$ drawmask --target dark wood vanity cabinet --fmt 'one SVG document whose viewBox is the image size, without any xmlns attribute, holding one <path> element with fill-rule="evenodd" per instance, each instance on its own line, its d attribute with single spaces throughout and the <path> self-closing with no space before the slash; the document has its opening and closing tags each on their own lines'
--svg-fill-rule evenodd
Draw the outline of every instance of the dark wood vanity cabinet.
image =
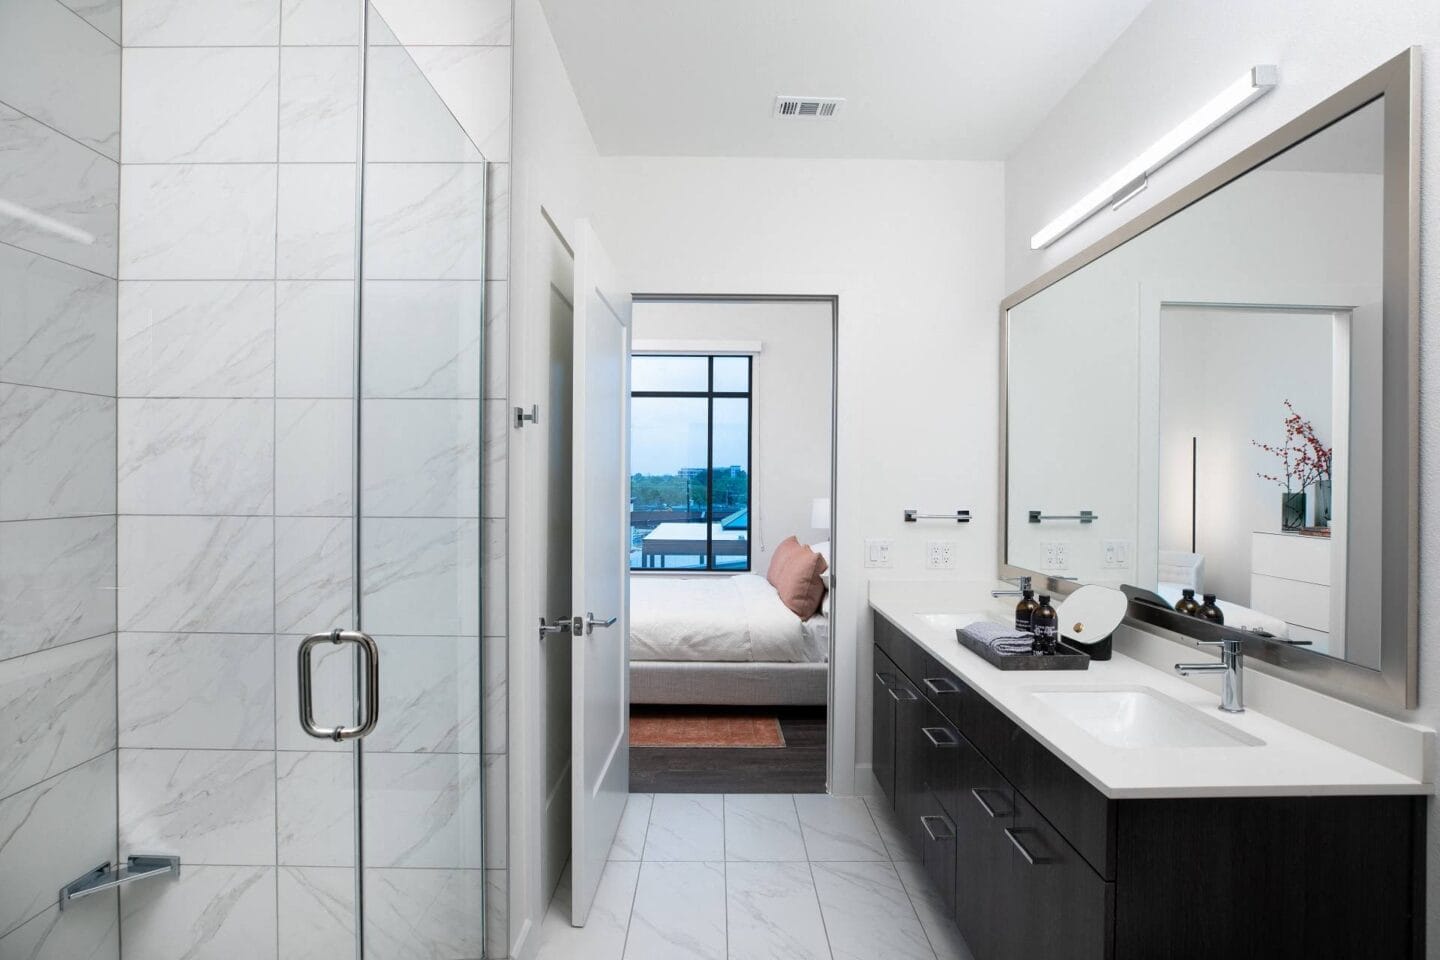
<svg viewBox="0 0 1440 960">
<path fill-rule="evenodd" d="M 975 960 L 1175 960 L 1222 957 L 1279 960 L 1423 958 L 1425 805 L 1418 797 L 1324 797 L 1110 800 L 882 616 L 874 615 L 874 770 L 925 870 L 947 901 Z"/>
</svg>

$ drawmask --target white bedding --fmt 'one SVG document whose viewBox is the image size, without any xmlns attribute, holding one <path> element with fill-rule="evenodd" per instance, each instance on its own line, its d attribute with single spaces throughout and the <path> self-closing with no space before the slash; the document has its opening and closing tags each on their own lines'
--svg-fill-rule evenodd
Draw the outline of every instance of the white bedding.
<svg viewBox="0 0 1440 960">
<path fill-rule="evenodd" d="M 822 662 L 827 658 L 829 645 L 828 626 L 822 613 L 804 622 L 786 607 L 766 579 L 752 573 L 727 577 L 684 578 L 637 576 L 631 578 L 630 649 L 631 660 L 707 661 L 716 662 Z"/>
</svg>

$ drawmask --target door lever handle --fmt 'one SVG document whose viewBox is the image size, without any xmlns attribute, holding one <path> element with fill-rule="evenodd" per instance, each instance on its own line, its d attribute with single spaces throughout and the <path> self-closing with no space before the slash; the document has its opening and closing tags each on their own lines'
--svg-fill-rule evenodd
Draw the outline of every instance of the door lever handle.
<svg viewBox="0 0 1440 960">
<path fill-rule="evenodd" d="M 583 622 L 584 632 L 588 634 L 592 633 L 596 627 L 600 627 L 607 628 L 615 625 L 619 617 L 613 616 L 603 620 L 597 620 L 592 612 L 587 612 Z"/>
</svg>

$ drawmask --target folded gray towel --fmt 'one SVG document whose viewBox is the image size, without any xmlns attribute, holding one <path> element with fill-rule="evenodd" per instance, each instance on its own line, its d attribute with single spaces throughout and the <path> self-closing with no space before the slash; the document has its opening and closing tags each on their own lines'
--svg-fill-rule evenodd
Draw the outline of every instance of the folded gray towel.
<svg viewBox="0 0 1440 960">
<path fill-rule="evenodd" d="M 957 630 L 957 634 L 963 634 L 971 641 L 987 645 L 1002 655 L 1014 655 L 1033 653 L 1033 637 L 1010 626 L 990 621 L 978 621 Z"/>
</svg>

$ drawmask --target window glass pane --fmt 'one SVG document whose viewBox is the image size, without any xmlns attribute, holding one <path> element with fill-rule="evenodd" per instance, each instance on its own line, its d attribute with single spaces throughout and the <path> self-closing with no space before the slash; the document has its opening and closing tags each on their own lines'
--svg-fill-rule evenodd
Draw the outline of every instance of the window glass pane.
<svg viewBox="0 0 1440 960">
<path fill-rule="evenodd" d="M 750 425 L 750 403 L 748 399 L 717 398 L 713 402 L 713 442 L 714 446 L 713 509 L 715 524 L 712 534 L 713 566 L 718 569 L 747 569 L 749 565 Z"/>
<path fill-rule="evenodd" d="M 750 356 L 740 357 L 715 357 L 714 362 L 715 392 L 749 392 L 750 366 Z"/>
<path fill-rule="evenodd" d="M 638 569 L 703 569 L 706 555 L 707 487 L 707 400 L 703 398 L 637 398 L 632 399 L 631 500 L 631 567 Z"/>
<path fill-rule="evenodd" d="M 632 356 L 631 389 L 635 392 L 708 392 L 709 386 L 708 357 L 698 356 Z"/>
</svg>

